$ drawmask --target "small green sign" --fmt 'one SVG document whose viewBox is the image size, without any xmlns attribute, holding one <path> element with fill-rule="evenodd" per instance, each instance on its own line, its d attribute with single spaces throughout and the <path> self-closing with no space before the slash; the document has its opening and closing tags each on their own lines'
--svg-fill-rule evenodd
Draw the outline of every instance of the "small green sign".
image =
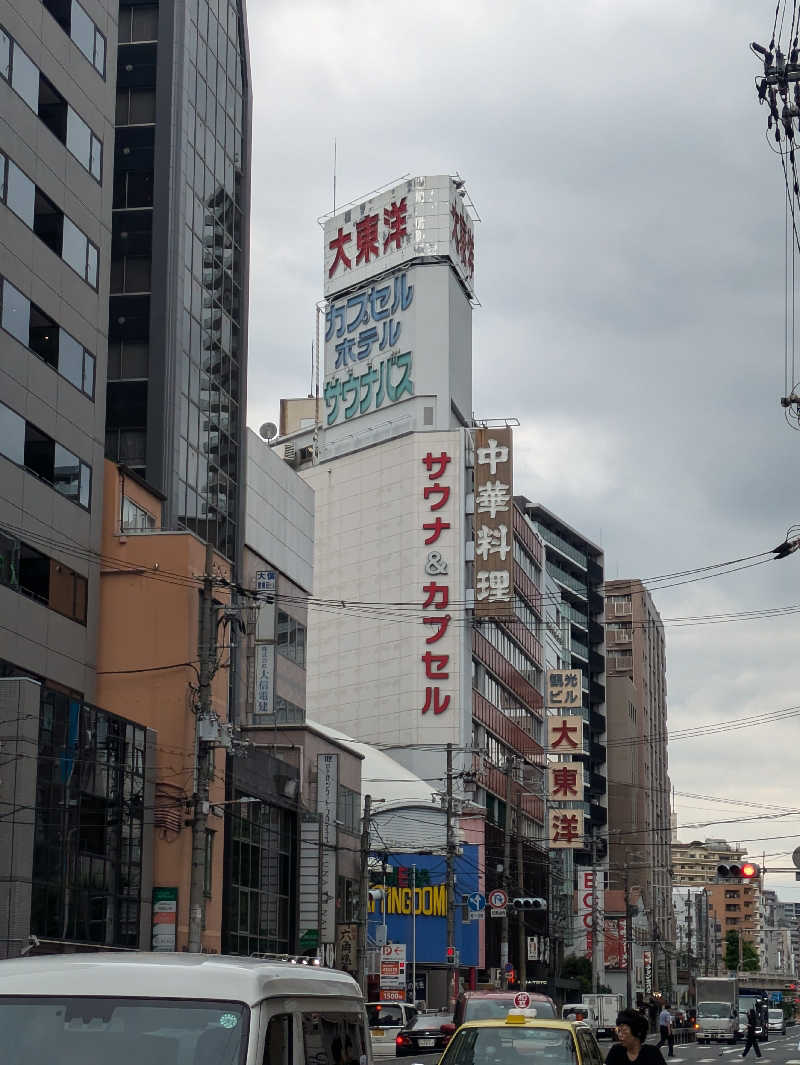
<svg viewBox="0 0 800 1065">
<path fill-rule="evenodd" d="M 305 949 L 317 948 L 319 941 L 319 936 L 318 929 L 307 929 L 301 934 L 299 942 L 301 947 Z"/>
</svg>

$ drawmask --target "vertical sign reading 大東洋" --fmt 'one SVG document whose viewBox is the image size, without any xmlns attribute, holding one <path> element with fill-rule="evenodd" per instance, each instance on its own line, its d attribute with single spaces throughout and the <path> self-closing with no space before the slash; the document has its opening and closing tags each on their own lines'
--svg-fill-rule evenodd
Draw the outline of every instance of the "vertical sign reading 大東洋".
<svg viewBox="0 0 800 1065">
<path fill-rule="evenodd" d="M 513 574 L 513 473 L 512 430 L 479 428 L 475 433 L 475 559 L 474 563 L 475 583 L 475 617 L 512 617 L 514 613 Z"/>
</svg>

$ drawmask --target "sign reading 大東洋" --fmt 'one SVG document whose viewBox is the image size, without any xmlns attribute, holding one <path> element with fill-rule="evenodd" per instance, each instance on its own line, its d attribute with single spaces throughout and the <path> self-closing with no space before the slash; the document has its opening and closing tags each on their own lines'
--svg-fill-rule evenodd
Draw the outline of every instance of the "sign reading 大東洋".
<svg viewBox="0 0 800 1065">
<path fill-rule="evenodd" d="M 472 219 L 467 207 L 463 180 L 445 175 L 410 178 L 328 218 L 324 225 L 324 294 L 328 300 L 336 293 L 356 286 L 416 259 L 449 259 L 467 290 L 473 293 L 474 271 L 474 232 Z"/>
</svg>

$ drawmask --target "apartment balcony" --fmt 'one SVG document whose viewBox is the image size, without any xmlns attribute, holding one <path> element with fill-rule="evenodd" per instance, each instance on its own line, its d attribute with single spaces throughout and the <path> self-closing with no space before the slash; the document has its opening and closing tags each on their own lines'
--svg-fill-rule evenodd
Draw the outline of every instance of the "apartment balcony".
<svg viewBox="0 0 800 1065">
<path fill-rule="evenodd" d="M 577 579 L 548 557 L 548 571 L 555 581 L 584 600 L 587 600 L 587 590 L 586 583 Z"/>
</svg>

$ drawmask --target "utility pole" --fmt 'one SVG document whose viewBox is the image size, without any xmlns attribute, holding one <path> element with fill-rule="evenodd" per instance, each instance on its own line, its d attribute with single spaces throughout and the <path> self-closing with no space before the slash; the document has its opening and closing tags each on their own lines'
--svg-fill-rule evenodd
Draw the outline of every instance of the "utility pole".
<svg viewBox="0 0 800 1065">
<path fill-rule="evenodd" d="M 370 840 L 371 796 L 367 793 L 364 797 L 364 804 L 360 851 L 360 899 L 357 948 L 358 966 L 358 980 L 363 996 L 366 1002 L 368 993 L 367 954 L 367 928 L 369 901 L 369 862 Z M 386 903 L 384 897 L 384 908 Z"/>
<path fill-rule="evenodd" d="M 448 742 L 446 756 L 446 884 L 447 906 L 447 947 L 448 969 L 448 997 L 452 996 L 454 1002 L 458 995 L 457 980 L 458 969 L 455 959 L 455 844 L 453 824 L 453 744 Z"/>
<path fill-rule="evenodd" d="M 631 910 L 629 869 L 627 859 L 624 864 L 624 897 L 626 921 L 625 929 L 626 941 L 626 1008 L 631 1009 L 633 1001 L 632 988 L 632 946 L 633 942 L 632 929 L 632 915 Z"/>
<path fill-rule="evenodd" d="M 690 1002 L 692 998 L 693 987 L 692 966 L 692 915 L 691 910 L 692 904 L 691 895 L 691 891 L 687 889 L 687 985 L 687 992 Z"/>
<path fill-rule="evenodd" d="M 511 884 L 510 878 L 511 838 L 510 824 L 511 820 L 513 789 L 513 763 L 511 758 L 506 758 L 506 778 L 507 782 L 504 827 L 503 886 L 508 896 L 510 892 Z M 509 959 L 509 927 L 508 906 L 506 906 L 504 915 L 501 919 L 501 940 L 500 957 L 502 974 L 501 978 L 503 989 L 508 989 L 508 975 L 506 969 Z"/>
<path fill-rule="evenodd" d="M 199 687 L 195 734 L 196 741 L 195 768 L 196 777 L 192 826 L 192 848 L 189 911 L 188 952 L 200 953 L 202 949 L 202 934 L 205 921 L 205 885 L 207 842 L 207 828 L 209 808 L 209 784 L 214 746 L 204 738 L 204 727 L 210 722 L 212 713 L 211 683 L 216 671 L 216 623 L 213 593 L 213 545 L 207 542 L 205 554 L 205 569 L 201 596 L 199 622 Z"/>
<path fill-rule="evenodd" d="M 517 914 L 518 926 L 518 956 L 519 984 L 520 990 L 526 990 L 527 978 L 527 949 L 525 911 L 520 909 Z M 517 887 L 520 897 L 526 896 L 524 881 L 522 819 L 522 802 L 520 789 L 516 815 L 517 845 Z"/>
</svg>

